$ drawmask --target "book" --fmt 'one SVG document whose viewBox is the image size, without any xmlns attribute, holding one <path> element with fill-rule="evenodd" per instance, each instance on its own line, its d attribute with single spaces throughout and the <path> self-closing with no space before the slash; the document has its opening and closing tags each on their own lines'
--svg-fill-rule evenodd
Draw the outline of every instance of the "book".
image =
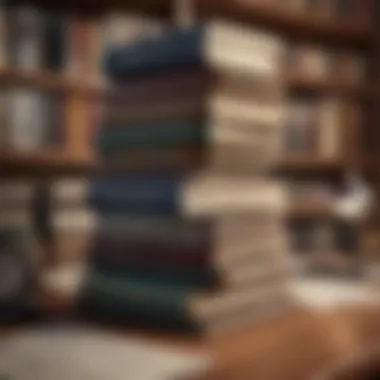
<svg viewBox="0 0 380 380">
<path fill-rule="evenodd" d="M 9 148 L 21 151 L 35 151 L 42 147 L 49 146 L 51 142 L 50 138 L 51 118 L 52 114 L 49 114 L 49 107 L 50 101 L 44 93 L 31 89 L 14 89 L 9 91 L 9 101 L 8 127 L 8 133 L 9 139 L 7 144 Z"/>
<path fill-rule="evenodd" d="M 160 73 L 181 67 L 196 67 L 203 63 L 209 66 L 229 71 L 233 70 L 260 75 L 279 75 L 278 61 L 281 56 L 282 45 L 281 40 L 268 33 L 254 31 L 250 28 L 218 21 L 210 21 L 206 23 L 179 29 L 172 30 L 159 37 L 146 38 L 133 44 L 111 49 L 105 54 L 104 67 L 107 74 L 110 78 L 118 83 L 129 78 L 146 74 Z M 257 51 L 263 52 L 259 57 Z"/>
<path fill-rule="evenodd" d="M 150 217 L 104 217 L 98 223 L 90 255 L 103 257 L 107 255 L 110 259 L 128 264 L 149 262 L 153 265 L 167 264 L 176 267 L 191 267 L 195 268 L 216 267 L 227 268 L 254 256 L 257 263 L 273 254 L 286 251 L 286 240 L 285 233 L 281 227 L 281 220 L 269 215 L 256 218 L 250 217 L 226 217 L 221 220 L 205 221 L 193 221 L 174 218 Z"/>
<path fill-rule="evenodd" d="M 235 178 L 230 178 L 218 175 L 201 175 L 187 177 L 175 176 L 157 176 L 145 177 L 133 176 L 121 178 L 113 177 L 96 179 L 91 186 L 89 196 L 89 203 L 94 209 L 103 214 L 114 214 L 179 215 L 189 217 L 221 216 L 226 214 L 242 214 L 283 213 L 286 207 L 286 192 L 279 182 L 255 178 L 253 179 L 241 177 Z"/>
<path fill-rule="evenodd" d="M 10 41 L 9 45 L 10 53 L 10 64 L 19 69 L 29 71 L 35 71 L 41 68 L 42 64 L 43 29 L 43 15 L 39 9 L 30 5 L 21 5 L 11 8 L 9 12 L 10 18 L 9 26 L 10 28 Z"/>
<path fill-rule="evenodd" d="M 69 27 L 70 17 L 64 12 L 58 12 L 49 10 L 51 11 L 45 11 L 43 15 L 43 43 L 41 48 L 42 52 L 42 68 L 46 70 L 62 73 L 64 70 L 68 57 L 68 43 L 69 41 L 67 31 Z"/>
<path fill-rule="evenodd" d="M 320 157 L 327 159 L 334 159 L 339 158 L 342 153 L 343 133 L 344 124 L 343 126 L 344 104 L 340 99 L 328 98 L 321 102 L 319 113 L 320 120 L 319 131 L 320 140 L 319 141 L 319 149 L 318 149 Z"/>
<path fill-rule="evenodd" d="M 277 83 L 275 78 L 271 79 L 251 76 L 237 73 L 223 73 L 203 68 L 182 68 L 160 75 L 152 77 L 132 78 L 125 83 L 114 88 L 105 101 L 105 108 L 106 120 L 118 119 L 119 114 L 125 113 L 123 110 L 126 105 L 141 106 L 144 104 L 158 104 L 164 100 L 174 102 L 180 100 L 191 100 L 195 101 L 197 97 L 204 96 L 212 97 L 218 94 L 223 94 L 231 98 L 236 97 L 242 100 L 246 99 L 255 100 L 262 102 L 266 101 L 277 104 L 282 102 L 282 92 Z"/>
<path fill-rule="evenodd" d="M 88 277 L 84 284 L 78 299 L 82 311 L 93 314 L 106 314 L 109 318 L 113 317 L 125 322 L 135 321 L 155 327 L 175 328 L 207 331 L 207 327 L 217 319 L 225 317 L 230 314 L 263 305 L 265 301 L 269 302 L 271 297 L 278 297 L 284 290 L 283 284 L 264 284 L 254 289 L 250 287 L 242 289 L 223 292 L 206 294 L 197 292 L 186 286 L 175 286 L 153 281 L 143 281 L 139 279 L 114 277 L 112 278 L 92 272 Z"/>
<path fill-rule="evenodd" d="M 177 285 L 183 285 L 201 289 L 234 288 L 238 288 L 250 284 L 259 284 L 266 281 L 280 282 L 288 278 L 292 270 L 292 264 L 286 260 L 286 255 L 282 255 L 278 252 L 267 251 L 265 259 L 263 257 L 263 252 L 258 252 L 262 256 L 257 259 L 255 255 L 253 242 L 251 244 L 252 250 L 247 253 L 245 258 L 240 260 L 235 258 L 235 262 L 229 267 L 220 265 L 197 267 L 191 265 L 186 265 L 185 261 L 178 264 L 168 260 L 157 263 L 158 260 L 149 260 L 145 254 L 144 248 L 136 247 L 136 252 L 141 255 L 140 260 L 124 260 L 120 257 L 115 257 L 112 245 L 107 252 L 104 251 L 90 255 L 90 267 L 100 272 L 108 277 L 115 275 L 126 277 L 131 276 L 150 280 L 163 281 Z M 177 256 L 181 256 L 182 252 L 177 250 Z M 159 255 L 160 251 L 157 249 L 155 254 Z M 154 256 L 152 253 L 150 257 Z"/>
<path fill-rule="evenodd" d="M 286 149 L 290 154 L 306 153 L 310 154 L 317 151 L 318 116 L 318 110 L 314 100 L 307 98 L 295 98 L 290 101 L 287 110 L 287 115 L 285 128 L 284 132 L 285 136 L 284 140 Z"/>
</svg>

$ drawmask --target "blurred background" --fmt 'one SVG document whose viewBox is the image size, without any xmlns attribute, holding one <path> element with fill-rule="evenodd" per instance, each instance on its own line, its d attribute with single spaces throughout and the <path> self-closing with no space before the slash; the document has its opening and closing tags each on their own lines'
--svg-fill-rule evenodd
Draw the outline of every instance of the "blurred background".
<svg viewBox="0 0 380 380">
<path fill-rule="evenodd" d="M 300 310 L 340 310 L 341 306 L 362 310 L 363 304 L 378 305 L 380 279 L 379 110 L 380 41 L 377 24 L 378 4 L 373 0 L 266 0 L 88 1 L 50 2 L 1 1 L 0 11 L 0 323 L 60 320 L 95 320 L 108 327 L 119 327 L 202 338 L 229 335 L 237 342 L 253 322 L 258 330 L 263 322 L 282 321 Z M 302 318 L 289 321 L 291 326 L 300 325 Z M 274 374 L 256 378 L 281 379 Z M 283 322 L 275 322 L 280 336 Z"/>
</svg>

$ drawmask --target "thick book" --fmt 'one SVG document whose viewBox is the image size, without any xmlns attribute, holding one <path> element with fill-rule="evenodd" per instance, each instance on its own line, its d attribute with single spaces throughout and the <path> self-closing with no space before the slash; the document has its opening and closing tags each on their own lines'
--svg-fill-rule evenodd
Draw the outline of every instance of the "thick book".
<svg viewBox="0 0 380 380">
<path fill-rule="evenodd" d="M 43 16 L 41 11 L 36 7 L 29 5 L 19 5 L 19 6 L 12 8 L 10 12 L 11 22 L 9 23 L 10 27 L 10 41 L 9 45 L 10 51 L 10 63 L 19 69 L 32 71 L 41 69 L 42 64 L 43 30 Z"/>
<path fill-rule="evenodd" d="M 234 218 L 229 217 L 221 220 L 205 221 L 193 221 L 174 218 L 148 217 L 113 217 L 103 218 L 98 224 L 90 253 L 90 257 L 106 258 L 110 261 L 126 266 L 135 264 L 140 265 L 163 266 L 167 265 L 178 268 L 187 268 L 200 269 L 204 268 L 227 269 L 243 262 L 249 262 L 253 256 L 256 263 L 260 264 L 281 256 L 287 249 L 286 234 L 282 227 L 280 220 L 270 216 L 262 216 L 255 218 L 241 216 Z"/>
<path fill-rule="evenodd" d="M 201 289 L 234 288 L 240 288 L 249 284 L 259 284 L 270 281 L 277 282 L 284 281 L 290 277 L 293 267 L 283 252 L 274 252 L 268 251 L 265 259 L 262 257 L 257 260 L 254 253 L 248 255 L 239 262 L 227 267 L 219 265 L 198 267 L 181 265 L 177 265 L 169 261 L 160 262 L 147 260 L 133 261 L 126 262 L 117 257 L 112 256 L 109 251 L 102 254 L 91 255 L 89 261 L 90 267 L 107 276 L 134 277 L 156 281 L 164 281 L 168 284 L 190 286 Z M 180 256 L 181 252 L 176 252 Z M 140 253 L 144 256 L 144 252 Z"/>
<path fill-rule="evenodd" d="M 219 21 L 210 21 L 185 28 L 179 28 L 170 30 L 161 36 L 143 39 L 137 42 L 123 46 L 109 49 L 104 58 L 104 68 L 109 77 L 117 82 L 137 76 L 172 70 L 181 67 L 195 67 L 201 65 L 223 69 L 227 71 L 241 71 L 261 75 L 279 75 L 278 61 L 281 59 L 282 43 L 280 39 L 268 33 L 252 30 L 252 28 Z"/>
<path fill-rule="evenodd" d="M 191 287 L 169 285 L 163 282 L 142 280 L 138 278 L 112 277 L 93 272 L 91 272 L 82 287 L 78 300 L 82 310 L 93 315 L 102 314 L 125 322 L 136 321 L 153 326 L 188 328 L 195 330 L 205 330 L 216 319 L 257 307 L 261 307 L 266 303 L 286 293 L 284 283 L 271 283 L 253 287 L 247 287 L 237 290 L 217 291 L 208 293 L 200 292 Z"/>
<path fill-rule="evenodd" d="M 140 175 L 117 177 L 102 177 L 94 180 L 89 192 L 89 204 L 102 214 L 107 215 L 123 215 L 128 214 L 141 215 L 175 215 L 198 218 L 210 216 L 214 217 L 228 214 L 233 215 L 264 214 L 283 214 L 287 206 L 287 196 L 285 188 L 278 180 L 265 180 L 261 178 L 250 178 L 239 176 L 233 178 L 220 175 L 211 175 L 202 174 L 198 175 L 179 176 L 175 175 L 145 177 Z"/>
<path fill-rule="evenodd" d="M 139 105 L 148 104 L 153 104 L 164 99 L 168 101 L 188 100 L 195 99 L 206 94 L 210 98 L 218 94 L 223 94 L 244 99 L 273 102 L 279 102 L 282 98 L 282 91 L 276 79 L 270 80 L 267 78 L 257 77 L 236 73 L 222 73 L 214 70 L 198 68 L 191 68 L 189 69 L 180 69 L 157 76 L 151 77 L 133 78 L 127 82 L 113 89 L 109 96 L 105 100 L 105 111 L 107 120 L 122 119 L 123 115 L 127 117 L 128 113 L 124 111 L 124 107 L 132 105 L 135 107 Z"/>
</svg>

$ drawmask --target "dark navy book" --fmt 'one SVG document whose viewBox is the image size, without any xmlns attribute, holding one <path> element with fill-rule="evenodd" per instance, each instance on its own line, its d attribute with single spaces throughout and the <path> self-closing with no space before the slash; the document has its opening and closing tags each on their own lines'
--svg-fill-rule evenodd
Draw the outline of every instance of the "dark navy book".
<svg viewBox="0 0 380 380">
<path fill-rule="evenodd" d="M 111 79 L 119 81 L 128 79 L 132 77 L 141 76 L 154 73 L 181 67 L 186 68 L 201 65 L 204 57 L 203 50 L 203 45 L 207 32 L 207 25 L 201 24 L 197 24 L 191 27 L 171 30 L 165 34 L 158 37 L 152 37 L 141 40 L 131 44 L 111 49 L 105 53 L 104 60 L 104 69 L 106 73 Z"/>
<path fill-rule="evenodd" d="M 127 214 L 158 215 L 177 215 L 180 211 L 182 198 L 181 191 L 185 178 L 181 176 L 155 177 L 154 176 L 147 178 L 136 176 L 132 176 L 123 178 L 109 177 L 95 179 L 90 187 L 89 196 L 89 202 L 92 207 L 99 212 L 105 215 L 114 214 L 118 215 Z"/>
</svg>

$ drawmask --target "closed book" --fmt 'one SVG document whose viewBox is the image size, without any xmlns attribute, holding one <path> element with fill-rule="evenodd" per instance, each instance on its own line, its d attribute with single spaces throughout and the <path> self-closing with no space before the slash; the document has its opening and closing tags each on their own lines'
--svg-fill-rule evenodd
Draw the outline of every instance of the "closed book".
<svg viewBox="0 0 380 380">
<path fill-rule="evenodd" d="M 64 67 L 66 60 L 67 47 L 66 42 L 66 33 L 68 26 L 68 16 L 60 12 L 49 11 L 44 14 L 43 37 L 43 51 L 42 60 L 43 68 L 48 70 L 60 72 Z"/>
<path fill-rule="evenodd" d="M 178 96 L 174 99 L 167 99 L 162 96 L 157 100 L 136 103 L 126 102 L 125 104 L 113 107 L 105 111 L 105 124 L 107 128 L 107 120 L 110 120 L 110 128 L 114 124 L 119 125 L 155 123 L 185 120 L 209 120 L 211 124 L 217 124 L 223 121 L 230 121 L 236 124 L 251 123 L 252 127 L 252 131 L 265 128 L 269 129 L 273 128 L 277 128 L 283 123 L 284 115 L 284 108 L 282 103 L 278 101 L 266 102 L 268 101 L 254 101 L 248 97 L 235 97 L 230 94 L 220 92 L 210 93 L 205 92 L 199 95 L 182 97 Z"/>
<path fill-rule="evenodd" d="M 204 63 L 205 65 L 231 71 L 239 70 L 245 72 L 261 75 L 278 75 L 279 71 L 278 61 L 281 56 L 282 47 L 281 40 L 267 33 L 254 31 L 250 28 L 226 23 L 219 21 L 210 21 L 210 22 L 193 26 L 186 28 L 170 30 L 162 36 L 143 39 L 135 43 L 112 49 L 105 53 L 104 67 L 107 74 L 115 81 L 126 80 L 134 76 L 149 74 L 156 72 L 169 71 L 174 68 L 198 66 Z"/>
<path fill-rule="evenodd" d="M 275 296 L 283 292 L 284 284 L 267 284 L 254 288 L 248 287 L 244 289 L 206 293 L 195 292 L 193 288 L 184 286 L 176 286 L 162 282 L 142 280 L 138 278 L 110 277 L 97 273 L 91 272 L 84 284 L 79 298 L 81 307 L 90 311 L 95 314 L 105 312 L 110 316 L 114 315 L 127 322 L 131 319 L 138 320 L 154 325 L 161 322 L 170 325 L 186 326 L 198 329 L 204 328 L 206 324 L 216 318 L 227 315 L 238 310 L 242 310 Z"/>
<path fill-rule="evenodd" d="M 11 64 L 22 70 L 33 71 L 41 69 L 42 63 L 43 30 L 43 16 L 40 10 L 33 6 L 29 5 L 21 5 L 11 9 L 11 21 L 10 25 L 11 29 L 11 34 L 10 38 L 12 42 L 10 43 L 11 53 Z"/>
<path fill-rule="evenodd" d="M 320 135 L 319 146 L 319 151 L 320 157 L 327 159 L 334 159 L 339 158 L 342 153 L 342 147 L 343 125 L 344 107 L 342 102 L 338 99 L 328 99 L 321 103 L 320 112 L 320 122 L 319 131 Z"/>
<path fill-rule="evenodd" d="M 149 217 L 110 217 L 100 220 L 90 253 L 91 257 L 105 257 L 121 265 L 136 264 L 142 265 L 147 262 L 154 266 L 162 264 L 177 267 L 226 269 L 244 261 L 248 261 L 253 257 L 258 264 L 282 255 L 277 253 L 286 251 L 287 247 L 285 232 L 281 226 L 281 222 L 265 216 L 254 218 L 241 216 L 234 218 L 229 217 L 223 220 L 203 221 L 192 221 L 173 218 Z"/>
<path fill-rule="evenodd" d="M 219 147 L 224 145 L 244 149 L 250 149 L 255 156 L 261 153 L 275 156 L 281 148 L 280 127 L 271 126 L 264 132 L 264 125 L 253 125 L 246 121 L 221 120 L 207 121 L 198 117 L 193 119 L 159 123 L 159 122 L 140 124 L 124 124 L 114 123 L 99 132 L 96 143 L 99 154 L 103 157 L 110 157 L 130 151 L 162 148 L 199 147 L 204 146 L 205 148 L 213 146 Z"/>
<path fill-rule="evenodd" d="M 37 150 L 48 145 L 48 132 L 46 119 L 47 113 L 47 100 L 44 94 L 38 91 L 30 89 L 14 89 L 9 95 L 9 122 L 8 126 L 9 130 L 9 148 L 24 151 L 32 151 Z"/>
<path fill-rule="evenodd" d="M 136 175 L 122 178 L 106 177 L 94 180 L 90 189 L 89 202 L 97 211 L 106 214 L 114 214 L 177 215 L 191 217 L 221 216 L 227 214 L 266 214 L 270 213 L 277 214 L 282 214 L 287 206 L 287 198 L 285 190 L 279 181 L 240 177 L 230 178 L 218 175 L 208 175 L 203 174 L 190 176 L 157 176 L 145 177 Z"/>
<path fill-rule="evenodd" d="M 60 179 L 52 182 L 50 188 L 50 192 L 53 206 L 55 209 L 76 208 L 81 208 L 86 205 L 87 201 L 87 197 L 89 185 L 89 181 L 82 179 Z"/>
<path fill-rule="evenodd" d="M 146 103 L 153 104 L 163 100 L 172 101 L 191 99 L 195 100 L 196 97 L 211 97 L 217 94 L 223 94 L 231 96 L 235 96 L 242 100 L 246 99 L 255 100 L 262 102 L 266 101 L 275 103 L 281 101 L 282 97 L 282 89 L 278 85 L 277 78 L 272 79 L 258 76 L 254 77 L 247 75 L 236 73 L 223 73 L 213 70 L 198 68 L 184 68 L 152 77 L 133 78 L 127 82 L 114 88 L 106 100 L 106 115 L 107 120 L 116 119 L 119 114 L 122 121 L 122 115 L 127 113 L 122 111 L 126 105 L 138 106 Z"/>
<path fill-rule="evenodd" d="M 286 255 L 282 252 L 267 252 L 266 260 L 257 261 L 253 252 L 248 257 L 244 258 L 228 267 L 224 267 L 216 265 L 210 266 L 177 265 L 169 261 L 161 261 L 161 262 L 146 260 L 132 261 L 126 262 L 118 257 L 114 257 L 111 251 L 90 255 L 90 267 L 100 272 L 105 275 L 131 276 L 180 285 L 191 286 L 195 288 L 205 289 L 220 288 L 236 288 L 244 286 L 248 284 L 259 284 L 271 280 L 280 282 L 290 277 L 292 267 L 290 261 L 286 261 Z M 181 256 L 182 252 L 178 251 L 176 255 Z M 144 258 L 144 253 L 142 250 L 141 254 Z M 161 253 L 156 249 L 158 255 Z"/>
</svg>

